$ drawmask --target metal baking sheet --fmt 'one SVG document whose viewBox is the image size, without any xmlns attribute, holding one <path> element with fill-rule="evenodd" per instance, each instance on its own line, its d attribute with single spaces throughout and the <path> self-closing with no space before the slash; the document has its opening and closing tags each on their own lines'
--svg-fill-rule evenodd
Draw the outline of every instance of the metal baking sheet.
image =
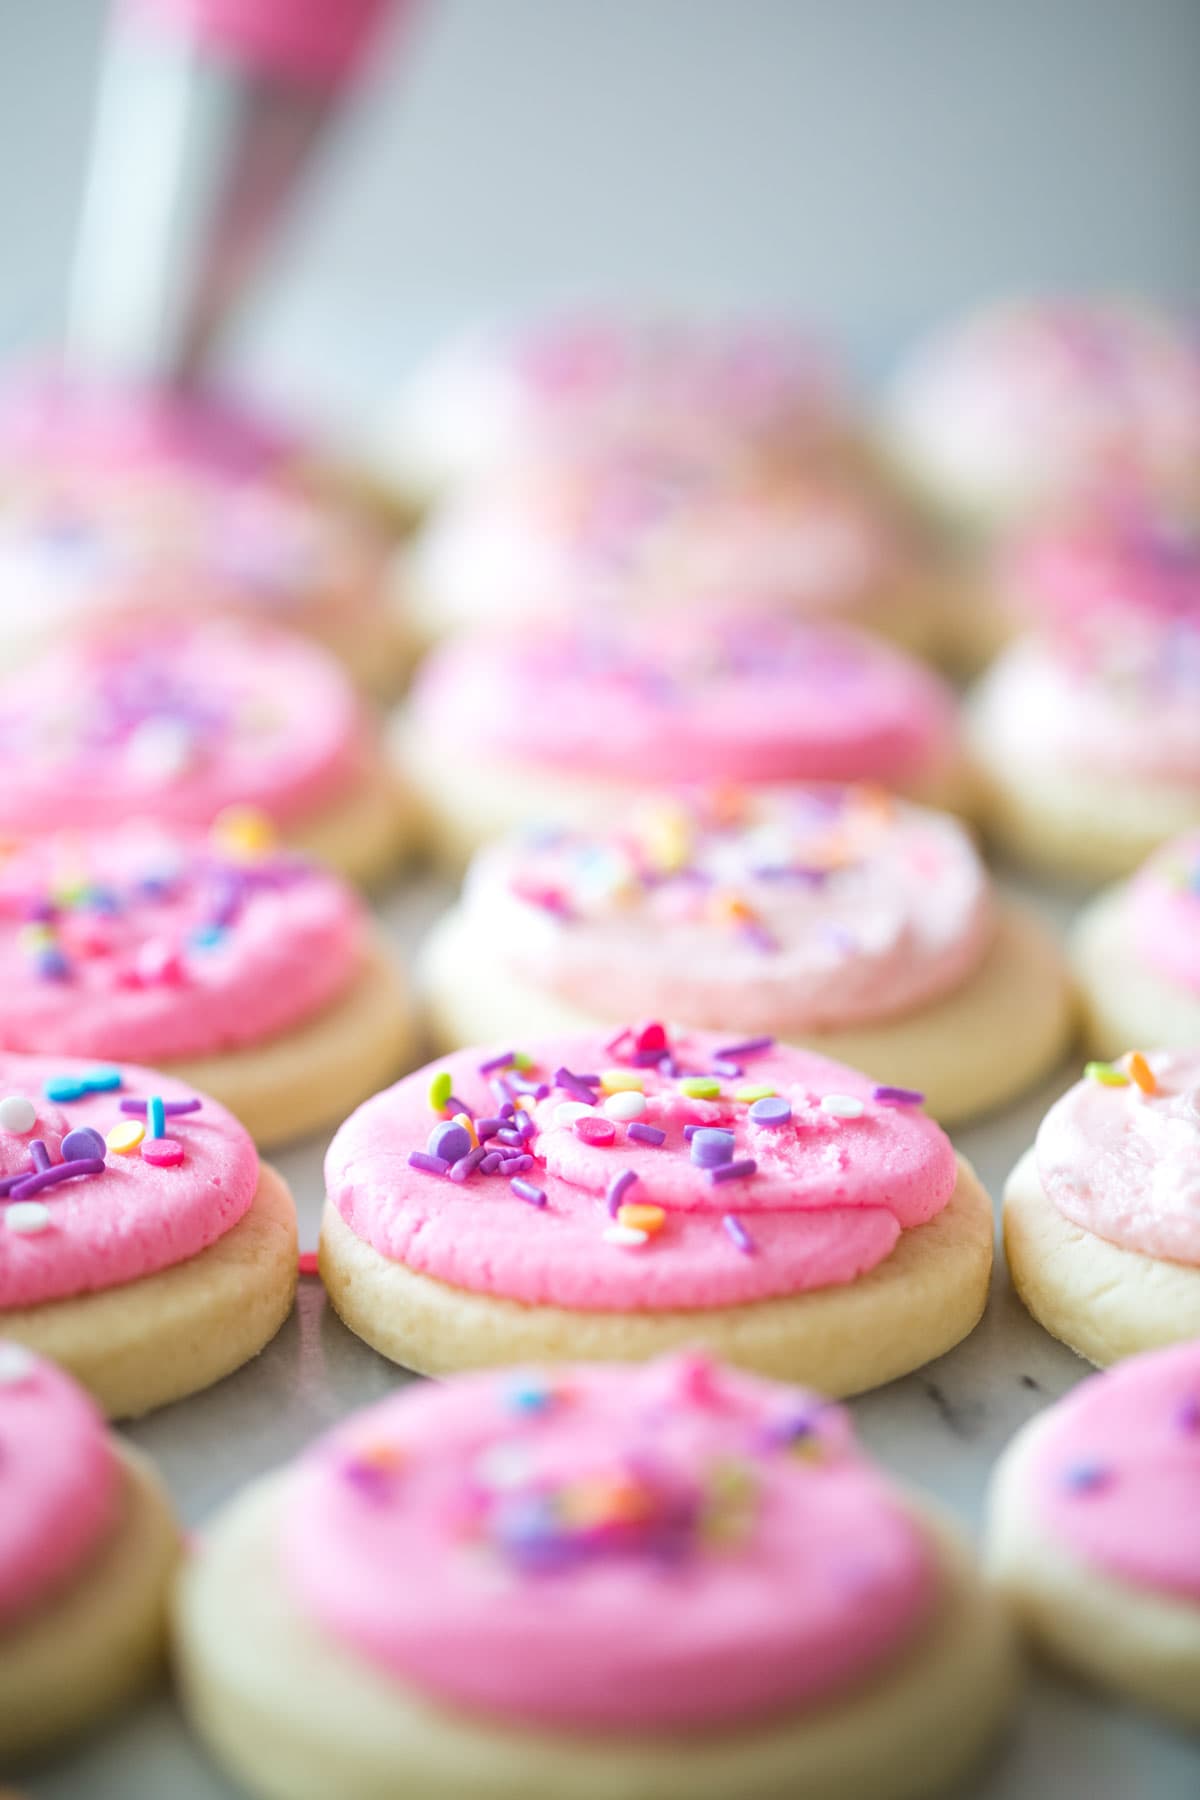
<svg viewBox="0 0 1200 1800">
<path fill-rule="evenodd" d="M 327 1307 L 318 1281 L 302 1279 L 298 1308 L 276 1339 L 253 1364 L 206 1392 L 133 1425 L 128 1435 L 157 1460 L 187 1526 L 197 1526 L 250 1479 L 285 1462 L 332 1422 L 411 1378 L 351 1337 Z M 936 1495 L 977 1536 L 990 1467 L 1014 1429 L 1086 1374 L 1086 1366 L 1043 1333 L 1022 1310 L 998 1265 L 990 1308 L 977 1331 L 953 1352 L 909 1378 L 849 1404 L 865 1442 L 897 1476 Z M 1031 1668 L 1027 1693 L 1009 1736 L 992 1762 L 963 1793 L 962 1800 L 1193 1800 L 1200 1794 L 1200 1744 L 1042 1668 Z M 169 1694 L 163 1693 L 62 1759 L 25 1778 L 24 1788 L 34 1800 L 234 1800 L 236 1794 L 190 1737 Z M 1074 1064 L 1018 1105 L 955 1136 L 996 1198 L 1009 1169 L 1029 1143 L 1046 1105 L 1074 1076 Z M 407 881 L 381 908 L 387 927 L 403 950 L 410 950 L 450 896 L 434 879 Z M 302 1246 L 315 1244 L 322 1197 L 323 1139 L 303 1144 L 275 1159 L 292 1185 L 300 1213 Z M 1030 895 L 1059 927 L 1071 916 L 1068 896 Z"/>
</svg>

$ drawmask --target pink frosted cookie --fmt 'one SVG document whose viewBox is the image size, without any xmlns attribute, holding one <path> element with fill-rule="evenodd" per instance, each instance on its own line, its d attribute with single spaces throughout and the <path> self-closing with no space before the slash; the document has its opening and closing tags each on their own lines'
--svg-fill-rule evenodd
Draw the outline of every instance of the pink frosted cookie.
<svg viewBox="0 0 1200 1800">
<path fill-rule="evenodd" d="M 899 652 L 864 634 L 747 611 L 729 604 L 680 617 L 604 614 L 570 624 L 471 636 L 444 645 L 425 663 L 406 713 L 397 718 L 394 740 L 397 758 L 439 829 L 446 854 L 459 857 L 500 832 L 533 822 L 582 823 L 624 818 L 640 796 L 675 784 L 867 780 L 938 800 L 963 801 L 965 786 L 953 696 L 937 678 Z"/>
<path fill-rule="evenodd" d="M 653 1023 L 630 1029 L 536 1040 L 528 1050 L 463 1050 L 374 1097 L 344 1123 L 327 1155 L 320 1268 L 333 1303 L 352 1329 L 394 1360 L 431 1374 L 530 1357 L 638 1358 L 698 1340 L 748 1367 L 810 1381 L 828 1393 L 849 1393 L 888 1381 L 944 1352 L 970 1331 L 983 1311 L 991 1262 L 992 1216 L 986 1194 L 911 1092 L 876 1083 L 821 1056 L 736 1034 L 670 1032 Z"/>
<path fill-rule="evenodd" d="M 209 832 L 136 822 L 110 830 L 83 830 L 32 840 L 0 866 L 0 1050 L 136 1061 L 162 1069 L 230 1106 L 260 1143 L 276 1142 L 334 1124 L 402 1066 L 412 1037 L 407 1002 L 397 967 L 354 892 L 337 877 L 297 856 L 253 844 L 235 830 L 218 827 Z"/>
<path fill-rule="evenodd" d="M 611 448 L 645 449 L 702 458 L 718 466 L 752 448 L 812 449 L 847 439 L 851 430 L 841 378 L 828 353 L 793 326 L 752 320 L 711 325 L 679 318 L 656 320 L 580 314 L 504 329 L 478 330 L 444 346 L 415 371 L 375 431 L 376 461 L 383 476 L 423 502 L 508 469 L 517 459 Z"/>
<path fill-rule="evenodd" d="M 360 879 L 375 877 L 392 864 L 406 828 L 394 782 L 381 763 L 354 692 L 333 659 L 298 637 L 226 620 L 129 621 L 72 637 L 0 681 L 0 754 L 12 776 L 0 798 L 0 838 L 21 841 L 63 829 L 79 831 L 141 818 L 172 827 L 203 827 L 227 813 L 257 837 L 264 826 L 245 812 L 255 808 L 294 845 Z"/>
<path fill-rule="evenodd" d="M 1005 1243 L 1014 1284 L 1032 1313 L 1049 1331 L 1094 1363 L 1105 1365 L 1127 1355 L 1200 1335 L 1200 1049 L 1131 1052 L 1116 1063 L 1088 1063 L 1084 1077 L 1045 1115 L 1034 1146 L 1016 1166 L 1006 1188 L 1004 1214 Z"/>
<path fill-rule="evenodd" d="M 1015 853 L 1066 874 L 1099 877 L 1126 874 L 1163 841 L 1200 823 L 1200 538 L 1189 528 L 1112 525 L 1046 537 L 1025 550 L 1025 592 L 1039 597 L 1040 629 L 1015 643 L 988 672 L 967 707 L 968 733 L 985 780 L 987 813 L 996 832 Z"/>
<path fill-rule="evenodd" d="M 103 1717 L 149 1684 L 161 1667 L 168 1581 L 177 1555 L 178 1539 L 167 1496 L 147 1461 L 109 1436 L 94 1402 L 58 1369 L 18 1343 L 0 1336 L 0 1758 L 5 1763 L 51 1745 Z"/>
<path fill-rule="evenodd" d="M 384 592 L 385 546 L 362 518 L 318 495 L 302 478 L 295 448 L 240 414 L 143 390 L 82 383 L 36 370 L 12 377 L 0 392 L 0 645 L 9 661 L 114 611 L 220 609 L 295 629 L 322 641 L 373 692 L 394 693 L 406 658 L 400 619 Z"/>
<path fill-rule="evenodd" d="M 243 1494 L 217 1521 L 184 1579 L 177 1618 L 184 1696 L 217 1757 L 256 1794 L 299 1800 L 334 1791 L 350 1800 L 403 1790 L 458 1800 L 500 1794 L 762 1800 L 786 1792 L 919 1796 L 936 1790 L 975 1758 L 1013 1701 L 1014 1665 L 1009 1630 L 950 1528 L 886 1482 L 857 1448 L 845 1413 L 811 1394 L 684 1356 L 633 1369 L 611 1366 L 527 1367 L 406 1389 L 339 1426 L 291 1468 Z"/>
<path fill-rule="evenodd" d="M 69 1368 L 113 1417 L 137 1414 L 208 1385 L 248 1361 L 271 1339 L 290 1309 L 296 1278 L 296 1219 L 291 1196 L 280 1176 L 260 1162 L 248 1133 L 222 1106 L 171 1077 L 137 1066 L 75 1058 L 0 1052 L 0 1331 Z"/>
<path fill-rule="evenodd" d="M 883 421 L 889 450 L 903 473 L 943 515 L 960 525 L 988 530 L 1024 521 L 1082 496 L 1134 492 L 1195 497 L 1200 460 L 1200 350 L 1185 324 L 1152 309 L 1108 299 L 1003 302 L 983 309 L 930 340 L 901 367 Z"/>
<path fill-rule="evenodd" d="M 397 579 L 411 618 L 421 636 L 431 640 L 463 628 L 522 620 L 537 624 L 592 609 L 687 608 L 735 597 L 764 610 L 858 622 L 918 649 L 931 644 L 941 618 L 942 575 L 925 543 L 893 501 L 852 473 L 800 459 L 746 458 L 722 468 L 681 446 L 670 454 L 637 446 L 523 463 L 449 500 L 399 558 Z"/>
<path fill-rule="evenodd" d="M 1130 1044 L 1151 1044 L 1184 1049 L 1200 1045 L 1200 828 L 1165 845 L 1131 879 L 1099 896 L 1080 916 L 1073 927 L 1070 952 L 1085 1005 L 1090 1046 L 1100 1056 L 1113 1056 Z"/>
<path fill-rule="evenodd" d="M 642 1012 L 748 1036 L 765 1033 L 818 1050 L 893 1084 L 921 1090 L 935 1117 L 956 1119 L 1008 1098 L 1050 1066 L 1065 1047 L 1071 1012 L 1061 956 L 1049 935 L 1024 911 L 995 901 L 985 869 L 964 829 L 953 820 L 863 788 L 783 786 L 644 802 L 619 829 L 529 832 L 481 850 L 470 868 L 460 904 L 440 920 L 425 948 L 422 982 L 440 1041 L 449 1047 L 541 1031 L 598 1028 Z"/>
<path fill-rule="evenodd" d="M 1200 1339 L 1139 1356 L 1086 1381 L 1020 1432 L 997 1467 L 992 1489 L 989 1557 L 998 1581 L 1036 1642 L 1069 1667 L 1116 1693 L 1130 1696 L 1188 1726 L 1200 1726 Z"/>
</svg>

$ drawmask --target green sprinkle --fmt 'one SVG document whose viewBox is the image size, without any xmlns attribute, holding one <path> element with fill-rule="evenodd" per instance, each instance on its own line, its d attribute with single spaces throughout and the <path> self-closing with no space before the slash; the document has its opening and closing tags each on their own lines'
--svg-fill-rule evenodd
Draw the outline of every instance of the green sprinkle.
<svg viewBox="0 0 1200 1800">
<path fill-rule="evenodd" d="M 710 1077 L 688 1077 L 681 1080 L 680 1085 L 681 1092 L 691 1098 L 702 1099 L 716 1099 L 720 1097 L 720 1084 L 717 1079 Z"/>
<path fill-rule="evenodd" d="M 534 1060 L 530 1055 L 524 1052 L 518 1051 L 513 1053 L 512 1066 L 522 1073 L 526 1073 L 534 1067 Z"/>
<path fill-rule="evenodd" d="M 1086 1064 L 1084 1072 L 1086 1077 L 1107 1086 L 1117 1087 L 1128 1086 L 1130 1082 L 1129 1076 L 1109 1063 L 1094 1061 Z"/>
<path fill-rule="evenodd" d="M 429 1101 L 432 1108 L 437 1112 L 443 1111 L 452 1094 L 452 1078 L 450 1072 L 443 1070 L 434 1076 L 429 1089 Z"/>
<path fill-rule="evenodd" d="M 777 1090 L 770 1084 L 744 1086 L 737 1089 L 734 1095 L 735 1101 L 746 1104 L 752 1104 L 758 1100 L 777 1096 Z"/>
</svg>

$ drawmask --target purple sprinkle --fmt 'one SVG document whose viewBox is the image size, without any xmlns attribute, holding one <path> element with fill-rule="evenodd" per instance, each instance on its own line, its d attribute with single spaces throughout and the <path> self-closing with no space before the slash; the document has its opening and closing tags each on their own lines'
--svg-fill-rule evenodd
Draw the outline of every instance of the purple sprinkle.
<svg viewBox="0 0 1200 1800">
<path fill-rule="evenodd" d="M 485 1078 L 500 1070 L 508 1068 L 514 1063 L 515 1054 L 512 1050 L 489 1058 L 478 1066 L 478 1073 Z"/>
<path fill-rule="evenodd" d="M 711 1073 L 725 1079 L 736 1079 L 742 1076 L 744 1072 L 742 1065 L 725 1059 L 717 1058 L 711 1063 Z"/>
<path fill-rule="evenodd" d="M 1200 1396 L 1192 1395 L 1182 1400 L 1175 1412 L 1174 1423 L 1179 1430 L 1189 1433 L 1200 1431 Z"/>
<path fill-rule="evenodd" d="M 513 1090 L 503 1077 L 492 1077 L 487 1084 L 495 1099 L 500 1116 L 505 1116 L 504 1110 L 506 1105 L 511 1109 L 513 1097 Z"/>
<path fill-rule="evenodd" d="M 757 1164 L 755 1159 L 747 1157 L 707 1169 L 709 1181 L 715 1183 L 751 1176 L 756 1172 Z"/>
<path fill-rule="evenodd" d="M 535 1119 L 526 1113 L 516 1129 L 521 1140 L 526 1141 L 538 1132 L 538 1127 Z"/>
<path fill-rule="evenodd" d="M 435 1125 L 428 1136 L 425 1148 L 430 1156 L 445 1163 L 447 1167 L 466 1157 L 473 1147 L 471 1136 L 466 1127 L 451 1120 L 444 1120 Z"/>
<path fill-rule="evenodd" d="M 725 1214 L 722 1220 L 723 1227 L 735 1247 L 744 1255 L 754 1254 L 756 1245 L 740 1219 L 735 1214 Z"/>
<path fill-rule="evenodd" d="M 545 1191 L 532 1183 L 519 1178 L 511 1179 L 510 1186 L 513 1192 L 520 1198 L 535 1206 L 540 1208 L 546 1205 Z"/>
<path fill-rule="evenodd" d="M 70 976 L 70 966 L 66 957 L 58 947 L 49 946 L 37 953 L 35 965 L 37 974 L 44 980 L 53 981 L 67 981 Z"/>
<path fill-rule="evenodd" d="M 634 1067 L 642 1068 L 655 1067 L 663 1060 L 663 1050 L 659 1049 L 648 1049 L 636 1051 L 632 1060 Z"/>
<path fill-rule="evenodd" d="M 98 1174 L 105 1170 L 106 1164 L 102 1158 L 88 1158 L 75 1160 L 44 1169 L 23 1179 L 10 1189 L 9 1197 L 14 1200 L 21 1200 L 68 1179 Z"/>
<path fill-rule="evenodd" d="M 661 1055 L 658 1066 L 660 1072 L 666 1079 L 676 1079 L 684 1073 L 671 1051 Z"/>
<path fill-rule="evenodd" d="M 724 1046 L 715 1051 L 715 1057 L 722 1060 L 731 1059 L 741 1059 L 772 1050 L 775 1045 L 775 1038 L 765 1035 Z"/>
<path fill-rule="evenodd" d="M 452 1094 L 447 1099 L 444 1110 L 452 1119 L 455 1114 L 464 1114 L 470 1119 L 474 1120 L 474 1112 L 472 1108 Z"/>
<path fill-rule="evenodd" d="M 48 1170 L 52 1164 L 48 1149 L 44 1141 L 40 1139 L 33 1139 L 30 1145 L 30 1152 L 36 1171 L 43 1171 Z"/>
<path fill-rule="evenodd" d="M 733 1158 L 734 1136 L 731 1131 L 714 1128 L 701 1128 L 693 1133 L 690 1140 L 692 1162 L 698 1166 L 709 1169 L 729 1163 Z"/>
<path fill-rule="evenodd" d="M 445 1175 L 448 1171 L 451 1165 L 443 1158 L 431 1155 L 421 1151 L 413 1151 L 409 1153 L 408 1162 L 410 1167 L 434 1174 Z"/>
<path fill-rule="evenodd" d="M 1083 1494 L 1097 1491 L 1107 1486 L 1112 1478 L 1112 1471 L 1106 1464 L 1090 1461 L 1083 1461 L 1069 1466 L 1063 1473 L 1063 1483 L 1070 1491 Z"/>
<path fill-rule="evenodd" d="M 652 1146 L 660 1146 L 666 1141 L 666 1132 L 661 1128 L 643 1123 L 639 1121 L 634 1121 L 627 1126 L 627 1135 L 629 1139 Z"/>
<path fill-rule="evenodd" d="M 520 1148 L 524 1142 L 524 1137 L 519 1130 L 511 1128 L 501 1128 L 493 1134 L 496 1142 L 511 1147 Z"/>
<path fill-rule="evenodd" d="M 449 1178 L 458 1184 L 466 1181 L 488 1154 L 482 1147 L 474 1147 L 464 1156 L 452 1164 L 449 1170 Z"/>
<path fill-rule="evenodd" d="M 491 1151 L 484 1154 L 479 1166 L 480 1172 L 485 1175 L 491 1175 L 498 1170 L 503 1159 L 498 1151 Z"/>
<path fill-rule="evenodd" d="M 164 1116 L 178 1116 L 195 1112 L 201 1109 L 203 1103 L 199 1097 L 185 1100 L 163 1100 Z M 148 1108 L 148 1100 L 123 1097 L 119 1103 L 119 1109 L 124 1113 L 132 1115 L 145 1116 Z"/>
<path fill-rule="evenodd" d="M 499 1166 L 500 1174 L 509 1177 L 523 1173 L 533 1166 L 533 1157 L 527 1154 L 501 1160 Z"/>
<path fill-rule="evenodd" d="M 83 1160 L 105 1159 L 107 1146 L 103 1135 L 93 1127 L 83 1126 L 70 1130 L 62 1140 L 61 1151 L 64 1162 Z"/>
<path fill-rule="evenodd" d="M 911 1105 L 921 1105 L 926 1097 L 921 1091 L 890 1085 L 877 1085 L 873 1090 L 873 1100 L 886 1104 Z"/>
<path fill-rule="evenodd" d="M 480 1143 L 484 1143 L 497 1135 L 503 1127 L 502 1122 L 499 1118 L 488 1117 L 475 1120 L 476 1135 Z"/>
<path fill-rule="evenodd" d="M 595 1089 L 599 1086 L 598 1077 L 588 1077 L 575 1074 L 564 1066 L 560 1066 L 554 1073 L 553 1080 L 554 1086 L 574 1094 L 578 1099 L 588 1104 L 594 1104 L 596 1099 Z"/>
<path fill-rule="evenodd" d="M 778 1096 L 768 1096 L 755 1101 L 749 1109 L 749 1119 L 759 1126 L 777 1128 L 787 1123 L 792 1118 L 792 1108 L 787 1100 Z"/>
<path fill-rule="evenodd" d="M 630 1169 L 624 1169 L 611 1179 L 606 1190 L 606 1205 L 609 1216 L 615 1218 L 624 1195 L 638 1180 L 636 1172 Z"/>
</svg>

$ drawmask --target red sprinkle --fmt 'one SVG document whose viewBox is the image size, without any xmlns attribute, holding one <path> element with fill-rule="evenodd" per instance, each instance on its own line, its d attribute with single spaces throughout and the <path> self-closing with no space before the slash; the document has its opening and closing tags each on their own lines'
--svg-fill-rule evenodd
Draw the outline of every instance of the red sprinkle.
<svg viewBox="0 0 1200 1800">
<path fill-rule="evenodd" d="M 298 1259 L 298 1271 L 301 1276 L 317 1276 L 319 1272 L 318 1252 L 314 1251 L 300 1253 Z"/>
<path fill-rule="evenodd" d="M 669 1047 L 667 1035 L 664 1027 L 660 1022 L 651 1021 L 642 1025 L 636 1033 L 635 1046 L 636 1051 L 666 1051 Z"/>
</svg>

